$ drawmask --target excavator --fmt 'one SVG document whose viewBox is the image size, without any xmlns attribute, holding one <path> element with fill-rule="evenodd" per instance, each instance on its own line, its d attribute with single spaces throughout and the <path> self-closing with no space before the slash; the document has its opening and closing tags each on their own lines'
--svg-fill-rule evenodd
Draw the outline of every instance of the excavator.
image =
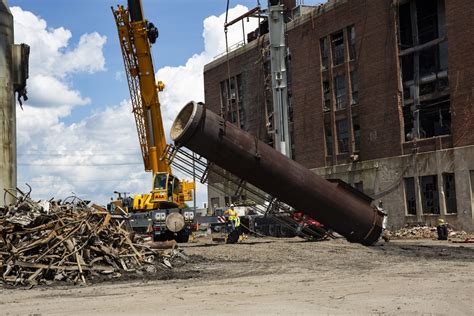
<svg viewBox="0 0 474 316">
<path fill-rule="evenodd" d="M 159 34 L 155 25 L 145 19 L 141 0 L 128 0 L 127 8 L 121 5 L 111 8 L 116 24 L 130 93 L 132 108 L 136 124 L 145 171 L 152 173 L 152 188 L 150 193 L 136 195 L 132 198 L 122 194 L 118 194 L 118 198 L 109 204 L 109 210 L 120 213 L 127 213 L 130 217 L 131 227 L 136 231 L 142 233 L 153 233 L 155 240 L 175 239 L 179 242 L 187 242 L 194 217 L 194 210 L 186 209 L 185 202 L 193 199 L 194 182 L 185 180 L 179 180 L 172 172 L 170 165 L 160 157 L 167 147 L 160 107 L 158 92 L 164 91 L 165 85 L 160 81 L 156 81 L 151 50 L 151 45 L 155 43 Z"/>
</svg>

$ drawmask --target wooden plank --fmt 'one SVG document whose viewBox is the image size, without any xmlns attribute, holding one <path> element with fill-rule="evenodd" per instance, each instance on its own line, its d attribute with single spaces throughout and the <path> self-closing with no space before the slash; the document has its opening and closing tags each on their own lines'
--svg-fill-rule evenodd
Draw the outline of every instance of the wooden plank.
<svg viewBox="0 0 474 316">
<path fill-rule="evenodd" d="M 66 265 L 59 266 L 49 265 L 37 263 L 24 262 L 17 260 L 16 259 L 15 264 L 15 265 L 26 268 L 28 268 L 41 269 L 39 268 L 54 270 L 75 271 L 79 271 L 79 269 L 77 265 L 72 265 L 64 266 Z M 95 265 L 93 266 L 83 266 L 80 268 L 84 271 L 107 271 L 114 270 L 114 268 L 110 266 L 103 266 Z"/>
</svg>

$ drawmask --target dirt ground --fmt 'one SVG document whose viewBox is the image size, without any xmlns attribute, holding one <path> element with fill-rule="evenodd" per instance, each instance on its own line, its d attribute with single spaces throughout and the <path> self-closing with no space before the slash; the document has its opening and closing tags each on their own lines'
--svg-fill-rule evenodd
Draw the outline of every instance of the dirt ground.
<svg viewBox="0 0 474 316">
<path fill-rule="evenodd" d="M 401 240 L 380 243 L 372 247 L 351 244 L 341 239 L 322 242 L 307 242 L 297 239 L 250 238 L 237 245 L 213 244 L 209 239 L 201 238 L 197 242 L 181 245 L 191 261 L 173 270 L 167 279 L 155 280 L 147 279 L 81 286 L 39 287 L 31 289 L 0 289 L 0 315 L 43 315 L 140 314 L 207 315 L 224 314 L 271 315 L 362 314 L 390 315 L 409 314 L 429 314 L 474 315 L 474 244 L 455 244 L 445 241 L 423 240 Z"/>
</svg>

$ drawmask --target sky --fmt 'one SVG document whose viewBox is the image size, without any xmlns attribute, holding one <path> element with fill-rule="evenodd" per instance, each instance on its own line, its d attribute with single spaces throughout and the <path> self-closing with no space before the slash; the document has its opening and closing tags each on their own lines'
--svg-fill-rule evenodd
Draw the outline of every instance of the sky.
<svg viewBox="0 0 474 316">
<path fill-rule="evenodd" d="M 138 141 L 115 23 L 110 7 L 119 4 L 126 5 L 126 0 L 8 0 L 14 19 L 15 43 L 25 43 L 30 45 L 30 70 L 27 86 L 29 99 L 21 110 L 17 105 L 18 186 L 24 190 L 27 183 L 32 186 L 32 197 L 37 199 L 64 198 L 73 195 L 102 204 L 108 203 L 114 191 L 127 192 L 133 194 L 150 192 L 151 186 L 151 174 L 144 171 Z M 160 36 L 152 49 L 157 79 L 165 83 L 167 89 L 159 94 L 166 135 L 177 113 L 189 101 L 204 101 L 203 66 L 225 51 L 224 25 L 227 0 L 142 0 L 145 17 L 159 28 Z M 237 17 L 256 5 L 255 0 L 230 0 L 229 19 Z M 229 29 L 229 46 L 242 40 L 241 26 L 237 25 Z M 199 183 L 197 191 L 197 206 L 202 207 L 207 200 L 207 188 Z M 257 19 L 250 19 L 245 27 L 248 32 L 257 26 Z M 313 4 L 319 1 L 306 0 L 304 4 Z"/>
</svg>

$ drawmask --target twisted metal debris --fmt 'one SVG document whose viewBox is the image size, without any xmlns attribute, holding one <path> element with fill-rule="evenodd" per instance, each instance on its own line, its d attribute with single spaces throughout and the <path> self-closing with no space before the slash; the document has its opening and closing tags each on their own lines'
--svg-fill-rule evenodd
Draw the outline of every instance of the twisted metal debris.
<svg viewBox="0 0 474 316">
<path fill-rule="evenodd" d="M 177 254 L 184 257 L 177 249 L 157 250 L 139 241 L 126 229 L 127 221 L 115 219 L 104 207 L 78 200 L 68 203 L 53 201 L 33 201 L 28 194 L 20 192 L 14 204 L 0 208 L 0 284 L 32 286 L 39 284 L 50 284 L 56 281 L 65 281 L 75 283 L 86 283 L 90 280 L 119 277 L 124 273 L 138 273 L 156 271 L 156 267 L 161 265 L 171 268 L 170 259 Z"/>
</svg>

